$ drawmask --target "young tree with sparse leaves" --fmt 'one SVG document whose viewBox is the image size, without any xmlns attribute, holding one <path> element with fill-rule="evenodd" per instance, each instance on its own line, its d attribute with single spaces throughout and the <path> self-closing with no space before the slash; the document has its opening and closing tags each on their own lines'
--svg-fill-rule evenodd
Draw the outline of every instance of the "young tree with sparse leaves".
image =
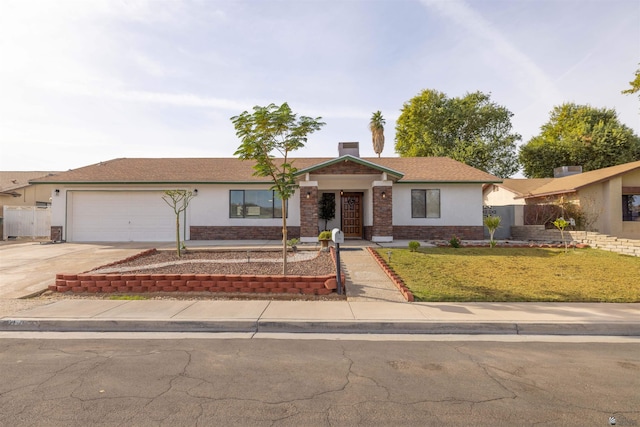
<svg viewBox="0 0 640 427">
<path fill-rule="evenodd" d="M 287 202 L 294 193 L 297 187 L 295 176 L 297 170 L 289 158 L 290 153 L 303 147 L 307 140 L 308 135 L 320 129 L 325 123 L 321 122 L 321 117 L 312 118 L 305 116 L 297 117 L 286 102 L 279 106 L 272 104 L 265 107 L 255 106 L 252 113 L 245 111 L 241 114 L 231 118 L 241 144 L 235 153 L 242 160 L 250 160 L 255 162 L 254 169 L 254 176 L 266 177 L 270 178 L 273 184 L 271 188 L 282 201 L 282 220 L 283 274 L 287 275 Z M 281 154 L 282 159 L 276 159 L 273 152 Z"/>
<path fill-rule="evenodd" d="M 186 210 L 190 201 L 194 196 L 193 192 L 186 190 L 165 190 L 162 198 L 173 210 L 176 216 L 176 242 L 177 256 L 181 258 L 180 222 L 180 214 Z"/>
</svg>

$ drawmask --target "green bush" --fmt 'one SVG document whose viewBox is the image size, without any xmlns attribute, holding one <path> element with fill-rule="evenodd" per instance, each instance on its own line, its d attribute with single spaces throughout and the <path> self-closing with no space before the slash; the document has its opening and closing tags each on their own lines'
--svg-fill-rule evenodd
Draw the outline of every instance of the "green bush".
<svg viewBox="0 0 640 427">
<path fill-rule="evenodd" d="M 420 247 L 420 243 L 417 241 L 410 241 L 408 244 L 408 246 L 411 252 L 415 252 Z"/>
<path fill-rule="evenodd" d="M 461 244 L 461 243 L 460 239 L 456 236 L 454 235 L 449 241 L 450 246 L 454 248 L 460 248 Z"/>
<path fill-rule="evenodd" d="M 332 232 L 327 230 L 321 232 L 318 237 L 319 240 L 331 240 L 332 238 Z"/>
</svg>

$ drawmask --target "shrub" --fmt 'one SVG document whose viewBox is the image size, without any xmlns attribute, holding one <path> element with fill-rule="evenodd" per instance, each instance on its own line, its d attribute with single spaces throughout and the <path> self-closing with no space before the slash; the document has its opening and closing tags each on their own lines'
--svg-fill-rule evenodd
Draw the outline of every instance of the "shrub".
<svg viewBox="0 0 640 427">
<path fill-rule="evenodd" d="M 461 243 L 460 239 L 456 236 L 454 235 L 449 241 L 450 246 L 454 248 L 460 248 L 461 244 Z"/>
<path fill-rule="evenodd" d="M 319 240 L 330 240 L 332 237 L 332 232 L 327 230 L 321 232 L 318 237 Z"/>
<path fill-rule="evenodd" d="M 410 241 L 408 244 L 408 246 L 411 252 L 415 252 L 420 247 L 420 243 L 417 241 Z"/>
</svg>

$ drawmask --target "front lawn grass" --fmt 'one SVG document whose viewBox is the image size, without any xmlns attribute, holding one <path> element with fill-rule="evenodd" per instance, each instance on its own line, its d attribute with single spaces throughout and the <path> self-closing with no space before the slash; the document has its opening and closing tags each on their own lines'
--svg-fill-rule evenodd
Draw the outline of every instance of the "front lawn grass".
<svg viewBox="0 0 640 427">
<path fill-rule="evenodd" d="M 413 253 L 406 249 L 391 249 L 391 266 L 414 295 L 416 301 L 497 302 L 538 302 L 543 301 L 566 302 L 640 302 L 640 258 L 593 249 L 569 249 L 568 253 L 561 249 L 525 248 L 422 248 Z M 377 249 L 383 259 L 388 260 L 388 249 Z"/>
</svg>

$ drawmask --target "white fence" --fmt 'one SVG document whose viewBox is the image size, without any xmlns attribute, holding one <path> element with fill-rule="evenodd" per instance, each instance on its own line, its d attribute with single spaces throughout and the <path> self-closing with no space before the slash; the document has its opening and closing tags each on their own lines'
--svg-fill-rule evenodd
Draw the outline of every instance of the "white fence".
<svg viewBox="0 0 640 427">
<path fill-rule="evenodd" d="M 6 239 L 16 237 L 31 237 L 33 238 L 50 236 L 51 216 L 51 207 L 20 206 L 3 206 L 3 220 L 2 222 L 3 232 L 2 236 Z"/>
</svg>

